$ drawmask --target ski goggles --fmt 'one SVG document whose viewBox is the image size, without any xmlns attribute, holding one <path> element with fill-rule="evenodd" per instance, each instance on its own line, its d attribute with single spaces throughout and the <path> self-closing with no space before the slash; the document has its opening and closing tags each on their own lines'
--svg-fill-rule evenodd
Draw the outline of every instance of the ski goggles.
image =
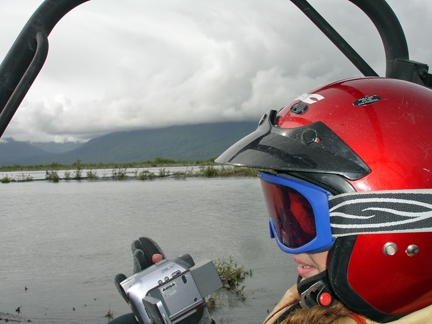
<svg viewBox="0 0 432 324">
<path fill-rule="evenodd" d="M 297 254 L 307 252 L 317 252 L 325 250 L 331 247 L 334 243 L 335 239 L 332 235 L 330 222 L 329 205 L 328 200 L 332 193 L 318 186 L 301 181 L 282 176 L 278 176 L 262 172 L 258 172 L 267 206 L 270 218 L 269 224 L 271 237 L 276 239 L 278 245 L 282 251 L 292 254 Z"/>
</svg>

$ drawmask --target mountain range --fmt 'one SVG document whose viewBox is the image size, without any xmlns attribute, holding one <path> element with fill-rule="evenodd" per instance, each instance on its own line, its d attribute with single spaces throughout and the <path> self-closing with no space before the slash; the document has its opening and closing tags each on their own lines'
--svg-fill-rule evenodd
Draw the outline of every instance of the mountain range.
<svg viewBox="0 0 432 324">
<path fill-rule="evenodd" d="M 148 160 L 152 161 L 156 158 L 163 158 L 178 161 L 193 161 L 206 160 L 217 157 L 230 146 L 243 137 L 255 130 L 257 126 L 257 122 L 225 122 L 216 123 L 174 126 L 163 128 L 118 132 L 112 133 L 92 139 L 85 143 L 41 143 L 21 142 L 10 139 L 0 143 L 0 166 L 23 165 L 47 165 L 53 163 L 69 165 L 79 160 L 85 164 L 142 162 Z"/>
</svg>

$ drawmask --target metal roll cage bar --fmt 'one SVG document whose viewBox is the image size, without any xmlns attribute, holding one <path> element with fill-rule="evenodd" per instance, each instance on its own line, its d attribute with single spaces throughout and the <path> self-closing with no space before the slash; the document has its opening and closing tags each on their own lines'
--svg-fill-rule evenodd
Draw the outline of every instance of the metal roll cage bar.
<svg viewBox="0 0 432 324">
<path fill-rule="evenodd" d="M 48 36 L 59 20 L 72 9 L 89 0 L 45 0 L 29 19 L 0 65 L 0 137 L 2 136 L 9 123 L 41 69 L 48 54 Z M 429 65 L 410 60 L 407 43 L 401 24 L 392 9 L 385 0 L 349 0 L 363 11 L 371 20 L 377 29 L 383 42 L 386 59 L 386 77 L 409 81 L 432 88 L 432 76 L 428 71 Z M 354 65 L 364 76 L 379 76 L 363 59 L 315 9 L 305 0 L 291 0 L 339 49 Z"/>
</svg>

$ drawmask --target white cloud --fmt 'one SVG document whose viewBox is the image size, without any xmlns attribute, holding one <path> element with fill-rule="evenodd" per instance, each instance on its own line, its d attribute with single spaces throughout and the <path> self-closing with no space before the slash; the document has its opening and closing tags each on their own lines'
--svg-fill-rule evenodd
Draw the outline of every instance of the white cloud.
<svg viewBox="0 0 432 324">
<path fill-rule="evenodd" d="M 281 108 L 299 95 L 321 85 L 343 78 L 361 75 L 330 42 L 290 1 L 236 0 L 200 1 L 91 0 L 73 10 L 61 20 L 50 35 L 50 52 L 45 66 L 16 114 L 4 136 L 22 140 L 46 141 L 83 140 L 115 131 L 182 124 L 232 120 L 258 120 L 265 110 Z M 380 74 L 384 73 L 385 65 L 383 49 L 375 28 L 365 15 L 347 0 L 310 1 L 322 14 Z M 431 62 L 432 46 L 426 32 L 431 29 L 432 4 L 425 0 L 388 0 L 404 26 L 410 48 L 411 59 L 427 63 Z M 27 19 L 42 1 L 32 0 L 0 1 L 1 24 L 0 57 L 4 56 Z"/>
</svg>

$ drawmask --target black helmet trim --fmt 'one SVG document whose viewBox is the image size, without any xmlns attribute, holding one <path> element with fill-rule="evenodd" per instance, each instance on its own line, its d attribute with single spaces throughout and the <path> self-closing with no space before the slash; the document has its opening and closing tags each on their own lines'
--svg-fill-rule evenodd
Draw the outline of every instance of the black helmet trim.
<svg viewBox="0 0 432 324">
<path fill-rule="evenodd" d="M 283 171 L 308 172 L 338 174 L 350 180 L 357 180 L 369 174 L 371 170 L 352 149 L 329 128 L 323 123 L 318 121 L 305 126 L 287 129 L 278 127 L 276 123 L 277 111 L 270 109 L 262 118 L 256 131 L 243 138 L 232 146 L 215 160 L 219 163 Z"/>
<path fill-rule="evenodd" d="M 293 177 L 297 178 L 300 180 L 308 182 L 314 184 L 323 188 L 329 191 L 334 195 L 338 195 L 344 193 L 356 192 L 355 188 L 353 187 L 351 183 L 341 176 L 340 175 L 324 173 L 299 172 L 289 172 L 288 174 Z"/>
<path fill-rule="evenodd" d="M 384 323 L 396 320 L 408 314 L 388 314 L 380 311 L 375 308 L 365 300 L 350 286 L 348 278 L 348 268 L 353 250 L 357 239 L 357 235 L 338 238 L 329 253 L 328 264 L 328 274 L 331 286 L 338 299 L 355 312 L 363 315 L 372 320 L 380 323 Z"/>
</svg>

